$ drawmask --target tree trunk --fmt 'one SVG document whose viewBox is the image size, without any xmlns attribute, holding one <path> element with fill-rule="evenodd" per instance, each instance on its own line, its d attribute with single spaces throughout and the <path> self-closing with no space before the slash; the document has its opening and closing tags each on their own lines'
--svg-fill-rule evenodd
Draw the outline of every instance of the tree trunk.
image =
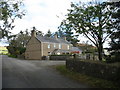
<svg viewBox="0 0 120 90">
<path fill-rule="evenodd" d="M 98 52 L 98 57 L 101 62 L 102 60 L 102 58 L 103 46 L 101 42 L 99 43 Z"/>
</svg>

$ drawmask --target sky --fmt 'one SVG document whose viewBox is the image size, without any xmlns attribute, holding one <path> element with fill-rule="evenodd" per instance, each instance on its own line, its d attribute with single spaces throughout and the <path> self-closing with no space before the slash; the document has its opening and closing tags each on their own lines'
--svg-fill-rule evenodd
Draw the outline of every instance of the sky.
<svg viewBox="0 0 120 90">
<path fill-rule="evenodd" d="M 20 32 L 21 30 L 24 31 L 27 29 L 30 31 L 31 31 L 33 26 L 35 26 L 37 30 L 41 31 L 45 34 L 50 29 L 51 32 L 54 32 L 58 30 L 58 26 L 59 26 L 63 19 L 65 19 L 65 15 L 69 12 L 66 10 L 70 8 L 70 3 L 73 2 L 80 2 L 78 1 L 84 2 L 88 2 L 92 0 L 24 0 L 24 5 L 25 5 L 23 9 L 27 10 L 26 11 L 26 15 L 21 19 L 16 19 L 15 24 L 14 22 L 15 27 L 12 31 L 13 34 L 16 34 Z M 87 39 L 81 36 L 80 38 L 79 36 L 79 40 L 82 42 L 87 40 Z"/>
<path fill-rule="evenodd" d="M 53 32 L 57 31 L 58 30 L 57 28 L 65 17 L 65 16 L 67 13 L 67 9 L 71 8 L 70 7 L 70 3 L 73 2 L 79 2 L 79 0 L 24 0 L 24 5 L 25 5 L 24 9 L 26 10 L 26 15 L 22 18 L 24 19 L 17 19 L 15 22 L 16 27 L 11 31 L 16 34 L 19 33 L 20 30 L 24 30 L 26 29 L 30 30 L 34 25 L 37 29 L 38 30 L 43 31 L 41 32 L 46 33 L 49 29 Z M 91 1 L 89 0 L 81 0 L 84 1 Z"/>
</svg>

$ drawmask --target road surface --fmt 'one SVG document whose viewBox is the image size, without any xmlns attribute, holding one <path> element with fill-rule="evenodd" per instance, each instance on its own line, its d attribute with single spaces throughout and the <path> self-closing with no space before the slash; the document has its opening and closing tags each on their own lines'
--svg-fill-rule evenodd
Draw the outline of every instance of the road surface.
<svg viewBox="0 0 120 90">
<path fill-rule="evenodd" d="M 86 85 L 81 84 L 64 76 L 59 74 L 59 72 L 54 69 L 48 66 L 54 65 L 63 64 L 65 64 L 65 61 L 50 61 L 46 60 L 46 61 L 41 60 L 43 61 L 37 60 L 21 60 L 13 58 L 8 57 L 4 55 L 2 57 L 2 88 L 88 88 L 88 86 Z"/>
</svg>

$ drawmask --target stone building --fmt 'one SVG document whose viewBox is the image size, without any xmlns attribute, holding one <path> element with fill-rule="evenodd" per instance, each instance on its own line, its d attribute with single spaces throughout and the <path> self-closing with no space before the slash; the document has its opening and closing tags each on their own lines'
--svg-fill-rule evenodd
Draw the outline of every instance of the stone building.
<svg viewBox="0 0 120 90">
<path fill-rule="evenodd" d="M 31 59 L 36 60 L 34 59 L 41 60 L 42 60 L 43 57 L 53 54 L 61 54 L 70 53 L 70 51 L 72 46 L 73 45 L 69 43 L 66 39 L 67 38 L 62 39 L 57 37 L 58 36 L 54 36 L 54 38 L 47 37 L 43 36 L 37 35 L 35 30 L 32 30 L 31 37 L 27 44 L 25 54 L 25 59 Z"/>
</svg>

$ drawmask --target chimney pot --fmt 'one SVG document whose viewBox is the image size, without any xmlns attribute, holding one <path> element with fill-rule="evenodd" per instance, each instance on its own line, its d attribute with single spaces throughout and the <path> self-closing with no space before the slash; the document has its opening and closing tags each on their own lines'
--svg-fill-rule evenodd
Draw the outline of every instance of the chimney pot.
<svg viewBox="0 0 120 90">
<path fill-rule="evenodd" d="M 31 36 L 34 37 L 36 37 L 36 31 L 34 30 L 31 31 Z"/>
<path fill-rule="evenodd" d="M 65 42 L 66 41 L 66 37 L 64 37 Z"/>
<path fill-rule="evenodd" d="M 58 38 L 57 34 L 55 34 L 54 37 L 56 40 Z"/>
</svg>

